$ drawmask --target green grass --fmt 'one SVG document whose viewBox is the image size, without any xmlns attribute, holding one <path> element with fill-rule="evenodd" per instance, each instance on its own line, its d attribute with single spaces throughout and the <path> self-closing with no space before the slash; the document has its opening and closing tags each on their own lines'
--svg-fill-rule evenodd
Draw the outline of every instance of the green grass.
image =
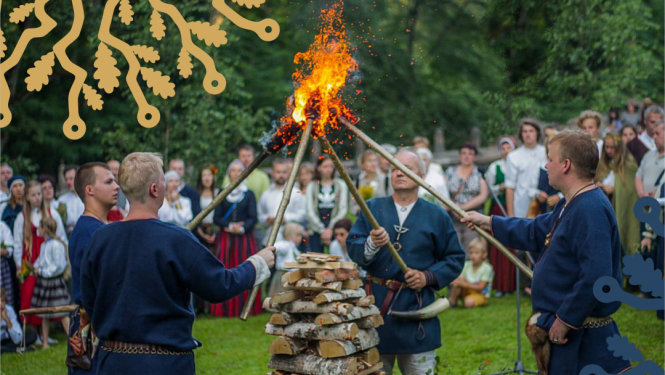
<svg viewBox="0 0 665 375">
<path fill-rule="evenodd" d="M 460 308 L 446 311 L 441 316 L 443 346 L 437 352 L 440 361 L 439 374 L 488 374 L 513 368 L 513 362 L 516 358 L 515 296 L 491 299 L 488 307 L 468 310 Z M 264 374 L 269 372 L 267 365 L 270 355 L 266 353 L 272 338 L 262 333 L 268 318 L 268 314 L 250 318 L 244 323 L 237 319 L 225 319 L 205 317 L 197 320 L 194 326 L 194 336 L 205 344 L 196 351 L 197 375 L 229 375 Z M 615 316 L 622 333 L 640 349 L 645 359 L 654 361 L 662 366 L 664 362 L 664 326 L 662 321 L 656 319 L 654 311 L 640 311 L 624 305 Z M 48 350 L 32 352 L 22 356 L 14 355 L 3 355 L 1 359 L 2 374 L 66 374 L 65 361 L 66 352 L 64 343 L 66 339 L 63 333 L 57 333 L 53 336 L 61 342 Z M 522 329 L 523 345 L 522 356 L 527 368 L 535 370 L 535 363 Z M 529 300 L 522 300 L 522 325 L 531 313 Z"/>
</svg>

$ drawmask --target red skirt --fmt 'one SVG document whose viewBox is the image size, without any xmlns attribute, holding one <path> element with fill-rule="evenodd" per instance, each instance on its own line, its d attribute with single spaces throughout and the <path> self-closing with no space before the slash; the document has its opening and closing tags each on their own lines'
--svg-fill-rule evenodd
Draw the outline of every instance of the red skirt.
<svg viewBox="0 0 665 375">
<path fill-rule="evenodd" d="M 31 308 L 34 290 L 37 279 L 34 275 L 29 275 L 20 286 L 20 308 L 23 310 Z M 46 241 L 42 236 L 37 236 L 37 228 L 31 224 L 32 234 L 32 248 L 29 249 L 25 248 L 25 241 L 24 244 L 22 261 L 27 262 L 34 263 L 39 256 L 42 243 Z M 34 315 L 25 315 L 26 324 L 31 325 L 42 325 L 42 318 Z"/>
<path fill-rule="evenodd" d="M 222 230 L 217 236 L 217 242 L 216 246 L 220 261 L 229 269 L 237 267 L 257 252 L 257 245 L 252 231 L 241 235 L 236 235 L 230 234 Z M 239 317 L 250 292 L 246 291 L 240 295 L 225 302 L 211 305 L 210 312 L 212 316 L 227 317 Z M 253 305 L 249 315 L 256 315 L 262 313 L 262 300 L 260 291 Z"/>
<path fill-rule="evenodd" d="M 495 271 L 492 288 L 503 293 L 515 291 L 515 267 L 511 261 L 499 250 L 495 246 L 490 243 L 489 246 L 489 260 Z M 498 205 L 494 204 L 491 210 L 491 215 L 502 216 L 503 215 Z M 514 254 L 514 250 L 508 249 Z"/>
</svg>

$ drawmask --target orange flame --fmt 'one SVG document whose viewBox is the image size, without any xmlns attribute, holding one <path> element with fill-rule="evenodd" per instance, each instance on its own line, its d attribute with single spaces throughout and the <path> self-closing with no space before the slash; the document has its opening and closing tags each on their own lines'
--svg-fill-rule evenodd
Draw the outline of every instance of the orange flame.
<svg viewBox="0 0 665 375">
<path fill-rule="evenodd" d="M 294 63 L 301 65 L 293 75 L 295 90 L 294 96 L 287 105 L 290 114 L 281 119 L 285 121 L 294 120 L 303 126 L 309 113 L 316 113 L 312 134 L 316 138 L 325 135 L 325 125 L 329 124 L 334 128 L 338 128 L 337 117 L 343 115 L 353 116 L 343 103 L 340 92 L 346 82 L 349 73 L 357 70 L 358 65 L 351 55 L 352 48 L 347 36 L 342 16 L 343 1 L 339 1 L 330 8 L 321 11 L 320 20 L 320 30 L 313 43 L 306 52 L 295 54 Z"/>
</svg>

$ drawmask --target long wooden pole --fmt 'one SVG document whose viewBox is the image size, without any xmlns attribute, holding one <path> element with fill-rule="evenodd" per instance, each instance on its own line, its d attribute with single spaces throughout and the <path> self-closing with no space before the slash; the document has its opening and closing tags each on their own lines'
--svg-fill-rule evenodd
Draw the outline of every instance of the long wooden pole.
<svg viewBox="0 0 665 375">
<path fill-rule="evenodd" d="M 75 305 L 62 305 L 62 306 L 34 308 L 22 310 L 19 311 L 19 315 L 23 316 L 26 315 L 30 315 L 43 314 L 52 313 L 71 312 L 75 310 L 77 306 Z"/>
<path fill-rule="evenodd" d="M 367 135 L 343 117 L 339 117 L 339 121 L 343 124 L 371 148 L 378 153 L 388 161 L 395 167 L 442 202 L 459 216 L 464 218 L 468 215 L 459 207 L 455 203 L 444 197 L 430 185 L 423 180 L 422 178 L 406 167 Z M 494 237 L 478 226 L 474 226 L 475 230 L 484 238 L 498 249 L 515 265 L 530 278 L 533 278 L 533 272 L 510 251 Z"/>
<path fill-rule="evenodd" d="M 272 225 L 271 232 L 268 241 L 267 246 L 272 246 L 275 244 L 285 213 L 287 207 L 289 203 L 298 173 L 299 168 L 302 163 L 307 146 L 310 138 L 313 125 L 313 120 L 309 119 L 302 136 L 286 186 L 284 190 L 283 196 L 274 221 Z M 259 291 L 260 285 L 255 285 L 251 291 L 249 297 L 246 301 L 240 316 L 241 320 L 246 321 Z"/>
<path fill-rule="evenodd" d="M 341 161 L 329 142 L 324 136 L 320 140 L 324 148 L 327 148 L 332 161 L 340 175 L 347 185 L 351 194 L 354 198 L 373 229 L 380 229 L 381 227 L 364 200 L 356 188 L 355 185 L 346 171 Z M 389 252 L 396 262 L 403 273 L 407 273 L 409 269 L 406 264 L 396 250 L 391 242 L 388 242 L 386 246 Z"/>
</svg>

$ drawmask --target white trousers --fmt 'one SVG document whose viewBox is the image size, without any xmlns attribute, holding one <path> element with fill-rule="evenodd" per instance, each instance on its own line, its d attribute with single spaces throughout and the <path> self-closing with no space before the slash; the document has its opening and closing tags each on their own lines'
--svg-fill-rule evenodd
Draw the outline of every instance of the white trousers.
<svg viewBox="0 0 665 375">
<path fill-rule="evenodd" d="M 400 370 L 403 375 L 422 375 L 433 374 L 434 372 L 436 361 L 436 355 L 435 351 L 429 351 L 427 352 L 413 354 L 391 355 L 381 355 L 380 358 L 383 363 L 383 367 L 382 371 L 385 371 L 386 375 L 392 375 L 395 362 L 396 359 Z"/>
</svg>

